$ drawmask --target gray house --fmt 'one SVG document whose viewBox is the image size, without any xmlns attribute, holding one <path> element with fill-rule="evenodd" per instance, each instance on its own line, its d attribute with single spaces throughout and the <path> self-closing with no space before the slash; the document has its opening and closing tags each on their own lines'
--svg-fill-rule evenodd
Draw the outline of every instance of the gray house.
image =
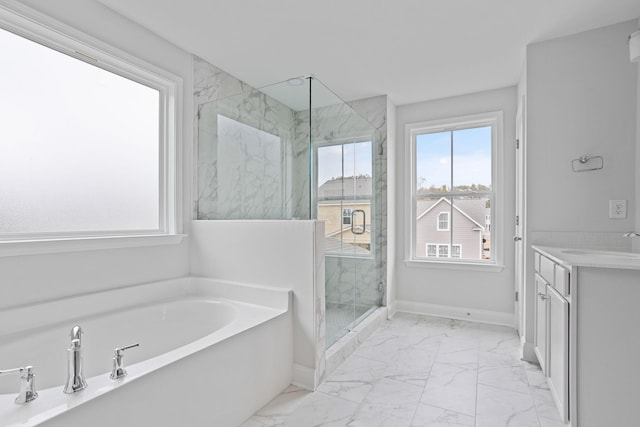
<svg viewBox="0 0 640 427">
<path fill-rule="evenodd" d="M 417 257 L 438 258 L 448 258 L 485 259 L 489 257 L 490 249 L 490 210 L 485 199 L 455 199 L 452 206 L 450 199 L 443 197 L 437 199 L 419 200 L 417 206 L 416 241 L 416 253 Z"/>
</svg>

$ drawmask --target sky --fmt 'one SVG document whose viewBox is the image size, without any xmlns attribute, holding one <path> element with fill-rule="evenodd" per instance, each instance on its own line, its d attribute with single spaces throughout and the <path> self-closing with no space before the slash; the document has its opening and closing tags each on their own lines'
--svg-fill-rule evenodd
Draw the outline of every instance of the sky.
<svg viewBox="0 0 640 427">
<path fill-rule="evenodd" d="M 455 186 L 462 185 L 481 184 L 491 187 L 491 126 L 453 131 L 453 165 L 451 159 L 451 132 L 441 132 L 418 135 L 416 141 L 416 174 L 418 185 L 428 188 L 432 185 L 439 187 L 445 185 L 451 189 L 451 172 L 453 166 L 453 182 Z M 318 186 L 333 178 L 343 176 L 343 166 L 345 177 L 363 174 L 372 176 L 372 162 L 371 141 L 352 144 L 341 144 L 322 147 L 318 148 Z"/>
<path fill-rule="evenodd" d="M 418 187 L 428 188 L 431 186 L 440 187 L 445 184 L 450 190 L 452 178 L 451 176 L 453 168 L 453 186 L 481 184 L 491 187 L 491 127 L 480 127 L 469 129 L 423 134 L 416 136 L 416 177 Z"/>
<path fill-rule="evenodd" d="M 372 145 L 371 141 L 360 142 L 319 147 L 318 150 L 318 186 L 320 186 L 329 180 L 342 176 L 348 177 L 362 175 L 372 176 Z"/>
</svg>

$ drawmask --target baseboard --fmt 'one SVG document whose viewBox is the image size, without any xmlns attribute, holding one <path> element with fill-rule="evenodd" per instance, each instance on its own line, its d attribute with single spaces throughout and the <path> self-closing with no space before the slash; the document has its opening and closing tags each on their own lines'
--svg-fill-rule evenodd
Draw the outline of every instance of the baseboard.
<svg viewBox="0 0 640 427">
<path fill-rule="evenodd" d="M 522 336 L 521 340 L 522 346 L 521 344 L 522 352 L 522 360 L 530 363 L 539 364 L 537 357 L 535 354 L 534 347 L 533 343 L 526 342 Z"/>
<path fill-rule="evenodd" d="M 311 391 L 315 391 L 315 370 L 311 368 L 298 364 L 294 363 L 293 368 L 293 373 L 292 384 L 307 390 Z"/>
<path fill-rule="evenodd" d="M 387 313 L 388 319 L 390 319 L 398 312 L 397 303 L 394 299 L 394 301 L 388 303 L 387 306 Z"/>
<path fill-rule="evenodd" d="M 403 300 L 397 300 L 395 304 L 398 312 L 402 312 L 455 319 L 494 324 L 514 327 L 514 313 L 499 312 L 472 308 L 457 307 L 409 301 Z"/>
</svg>

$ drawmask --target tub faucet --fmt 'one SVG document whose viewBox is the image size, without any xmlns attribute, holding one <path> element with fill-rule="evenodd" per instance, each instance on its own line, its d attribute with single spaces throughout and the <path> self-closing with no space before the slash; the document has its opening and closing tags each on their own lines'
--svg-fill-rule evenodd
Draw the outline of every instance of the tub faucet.
<svg viewBox="0 0 640 427">
<path fill-rule="evenodd" d="M 634 238 L 635 237 L 640 237 L 640 234 L 636 232 L 629 232 L 624 234 L 624 237 Z"/>
<path fill-rule="evenodd" d="M 129 346 L 119 347 L 114 349 L 113 364 L 112 372 L 109 377 L 113 380 L 116 380 L 124 377 L 128 374 L 124 366 L 123 359 L 125 350 L 139 346 L 139 343 L 128 345 Z"/>
<path fill-rule="evenodd" d="M 35 387 L 35 376 L 32 365 L 18 368 L 6 370 L 0 370 L 0 375 L 12 373 L 20 373 L 21 383 L 20 390 L 18 396 L 14 399 L 15 403 L 22 404 L 35 400 L 38 396 Z"/>
<path fill-rule="evenodd" d="M 82 336 L 83 332 L 80 326 L 74 326 L 70 331 L 71 343 L 68 352 L 68 373 L 67 382 L 64 388 L 64 393 L 70 394 L 81 390 L 87 387 L 87 383 L 84 375 L 83 360 Z"/>
</svg>

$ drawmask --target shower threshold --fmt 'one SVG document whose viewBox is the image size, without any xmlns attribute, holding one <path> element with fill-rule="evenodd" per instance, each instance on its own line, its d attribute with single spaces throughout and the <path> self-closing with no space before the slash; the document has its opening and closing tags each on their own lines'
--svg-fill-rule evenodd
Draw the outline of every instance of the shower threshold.
<svg viewBox="0 0 640 427">
<path fill-rule="evenodd" d="M 325 354 L 326 358 L 326 363 L 325 378 L 331 374 L 346 358 L 356 350 L 359 344 L 376 331 L 388 317 L 388 311 L 386 306 L 377 306 L 375 307 L 370 307 L 357 319 L 356 324 L 346 335 L 340 337 L 328 347 Z"/>
</svg>

